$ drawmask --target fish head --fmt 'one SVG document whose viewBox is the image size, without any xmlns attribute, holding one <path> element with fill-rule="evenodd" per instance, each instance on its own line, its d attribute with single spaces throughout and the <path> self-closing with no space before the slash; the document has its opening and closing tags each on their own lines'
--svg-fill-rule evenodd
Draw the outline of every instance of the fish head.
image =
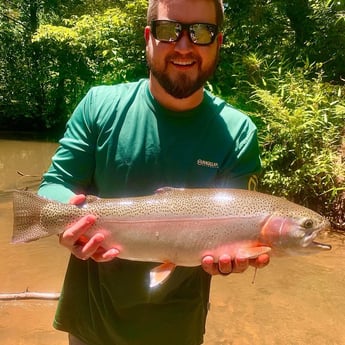
<svg viewBox="0 0 345 345">
<path fill-rule="evenodd" d="M 330 225 L 329 221 L 320 215 L 310 210 L 307 213 L 298 215 L 294 214 L 286 215 L 280 213 L 271 215 L 265 219 L 260 235 L 260 242 L 264 245 L 270 246 L 272 249 L 272 254 L 277 256 L 292 255 L 306 255 L 315 253 L 321 251 L 330 250 L 332 246 L 315 241 L 320 232 L 329 229 Z"/>
</svg>

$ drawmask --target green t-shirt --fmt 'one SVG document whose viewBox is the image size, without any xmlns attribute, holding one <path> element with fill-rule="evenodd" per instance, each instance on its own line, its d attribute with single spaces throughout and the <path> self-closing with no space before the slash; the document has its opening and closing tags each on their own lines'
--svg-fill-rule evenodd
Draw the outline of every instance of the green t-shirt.
<svg viewBox="0 0 345 345">
<path fill-rule="evenodd" d="M 101 197 L 118 197 L 151 194 L 159 187 L 220 187 L 247 188 L 249 178 L 260 170 L 256 128 L 248 117 L 208 92 L 204 92 L 204 99 L 198 107 L 186 112 L 173 112 L 162 107 L 150 93 L 147 79 L 138 82 L 118 85 L 92 88 L 76 109 L 67 125 L 67 129 L 39 191 L 40 195 L 66 202 L 75 193 L 95 194 Z M 178 267 L 166 283 L 154 289 L 150 289 L 148 284 L 149 270 L 157 264 L 116 259 L 107 263 L 97 263 L 92 260 L 83 261 L 71 256 L 54 324 L 57 329 L 68 331 L 90 345 L 196 345 L 202 344 L 208 305 L 210 276 L 199 267 Z"/>
</svg>

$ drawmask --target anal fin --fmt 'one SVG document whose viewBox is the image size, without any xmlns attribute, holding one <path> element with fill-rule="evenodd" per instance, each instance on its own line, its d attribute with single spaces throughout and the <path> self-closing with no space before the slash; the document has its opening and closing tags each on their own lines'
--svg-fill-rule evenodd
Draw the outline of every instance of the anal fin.
<svg viewBox="0 0 345 345">
<path fill-rule="evenodd" d="M 164 283 L 169 278 L 171 274 L 174 270 L 176 266 L 176 265 L 170 262 L 165 262 L 160 265 L 153 268 L 150 272 L 150 288 L 152 288 Z"/>
</svg>

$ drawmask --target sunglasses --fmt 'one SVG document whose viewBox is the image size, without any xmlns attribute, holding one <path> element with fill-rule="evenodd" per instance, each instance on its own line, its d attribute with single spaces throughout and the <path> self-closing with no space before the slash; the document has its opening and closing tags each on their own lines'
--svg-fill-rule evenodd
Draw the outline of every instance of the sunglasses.
<svg viewBox="0 0 345 345">
<path fill-rule="evenodd" d="M 182 36 L 184 30 L 186 30 L 190 39 L 194 44 L 199 45 L 208 45 L 212 43 L 215 39 L 217 35 L 218 31 L 218 26 L 214 24 L 202 23 L 184 24 L 176 21 L 166 20 L 153 20 L 151 23 L 151 30 L 153 37 L 161 42 L 171 43 L 172 42 L 177 42 Z"/>
</svg>

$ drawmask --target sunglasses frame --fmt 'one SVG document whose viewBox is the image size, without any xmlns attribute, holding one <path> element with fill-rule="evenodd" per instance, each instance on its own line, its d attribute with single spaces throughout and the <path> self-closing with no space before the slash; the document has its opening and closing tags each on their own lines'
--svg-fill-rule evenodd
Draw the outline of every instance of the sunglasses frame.
<svg viewBox="0 0 345 345">
<path fill-rule="evenodd" d="M 188 31 L 188 36 L 191 42 L 194 44 L 202 46 L 206 46 L 212 44 L 216 38 L 219 32 L 218 29 L 218 25 L 214 24 L 206 23 L 195 23 L 185 24 L 177 21 L 171 20 L 162 20 L 156 19 L 158 20 L 152 20 L 151 23 L 151 32 L 154 38 L 161 42 L 166 43 L 172 43 L 176 42 L 181 39 L 184 30 Z M 175 39 L 166 40 L 157 38 L 157 23 L 162 23 L 163 22 L 174 24 L 177 24 L 181 26 L 181 30 L 178 36 L 177 35 Z M 208 43 L 202 43 L 194 42 L 192 38 L 192 34 L 191 27 L 194 25 L 205 25 L 207 28 L 211 28 L 215 31 L 208 30 L 210 34 L 210 42 Z M 176 29 L 175 32 L 176 34 Z"/>
</svg>

